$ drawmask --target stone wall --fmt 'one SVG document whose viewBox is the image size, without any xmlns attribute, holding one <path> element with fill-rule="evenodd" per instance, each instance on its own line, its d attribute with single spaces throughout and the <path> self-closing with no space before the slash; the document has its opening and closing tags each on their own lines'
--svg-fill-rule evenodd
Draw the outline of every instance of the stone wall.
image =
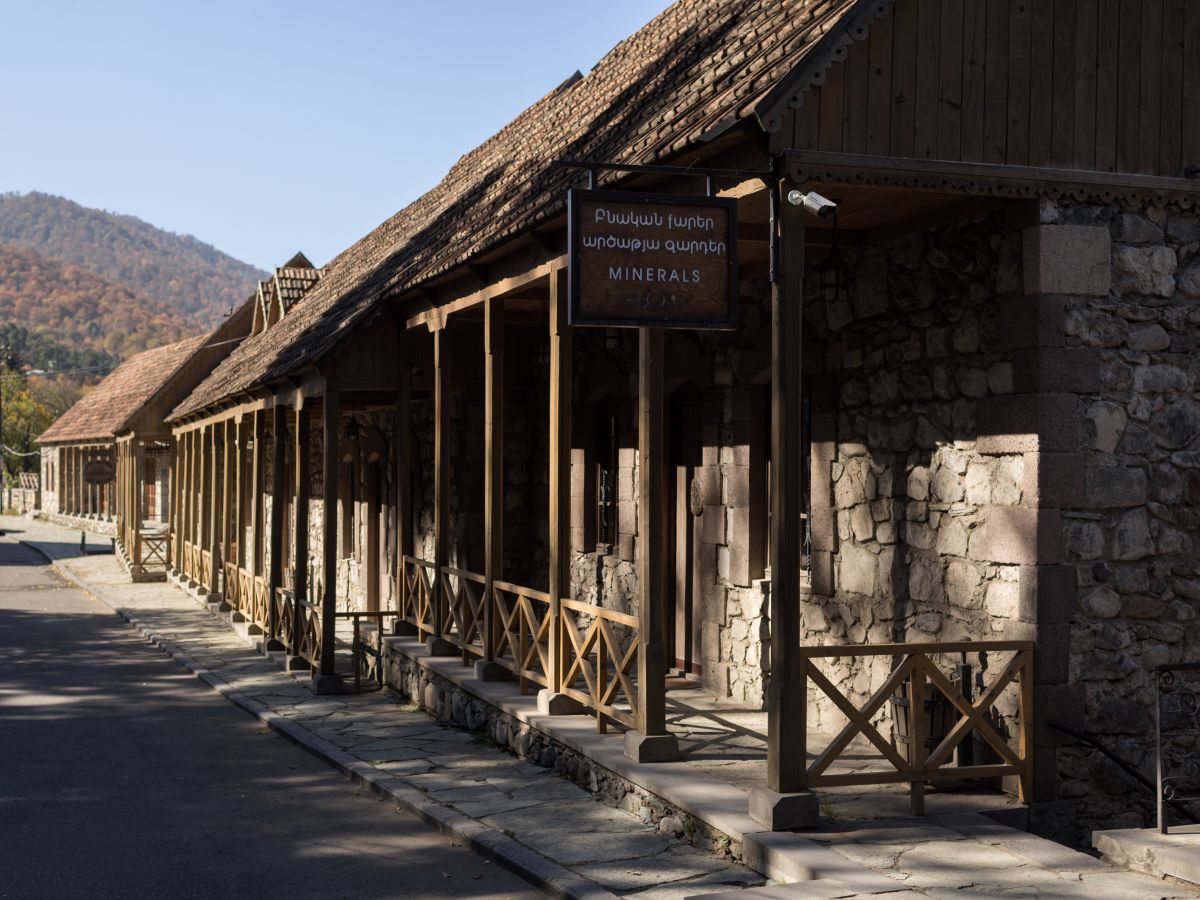
<svg viewBox="0 0 1200 900">
<path fill-rule="evenodd" d="M 1045 278 L 1059 274 L 1061 296 L 1040 305 L 1037 323 L 1062 371 L 1043 361 L 1042 387 L 1057 394 L 1065 431 L 1058 471 L 1062 572 L 1059 602 L 1042 604 L 1040 631 L 1053 626 L 1056 650 L 1069 650 L 1069 665 L 1046 675 L 1055 690 L 1044 705 L 1045 719 L 1091 737 L 1150 779 L 1154 778 L 1154 667 L 1160 664 L 1196 660 L 1200 636 L 1200 563 L 1195 555 L 1200 485 L 1200 217 L 1180 208 L 1042 204 L 1037 230 L 1043 244 L 1071 246 L 1075 268 L 1042 259 Z M 1104 756 L 1063 733 L 1052 731 L 1056 779 L 1039 811 L 1044 827 L 1081 840 L 1087 827 L 1141 827 L 1152 823 L 1153 795 Z M 1077 271 L 1080 259 L 1096 261 L 1091 273 Z"/>
<path fill-rule="evenodd" d="M 41 482 L 43 487 L 41 499 L 41 510 L 47 514 L 57 514 L 60 508 L 58 487 L 61 481 L 59 468 L 61 464 L 61 454 L 58 447 L 42 447 L 40 451 L 40 462 Z"/>
<path fill-rule="evenodd" d="M 976 419 L 982 404 L 1013 391 L 1013 365 L 999 335 L 999 298 L 1019 292 L 1021 235 L 1001 213 L 980 220 L 941 228 L 850 254 L 846 297 L 826 298 L 820 291 L 820 257 L 809 270 L 805 338 L 824 348 L 825 374 L 812 375 L 812 592 L 803 608 L 802 641 L 807 644 L 847 644 L 976 639 L 1007 636 L 1018 626 L 1018 568 L 988 521 L 1027 504 L 1025 464 L 1021 454 L 979 444 Z M 890 657 L 825 664 L 835 683 L 857 701 L 867 698 L 891 672 Z M 845 719 L 815 690 L 808 709 L 811 725 L 835 731 Z"/>
</svg>

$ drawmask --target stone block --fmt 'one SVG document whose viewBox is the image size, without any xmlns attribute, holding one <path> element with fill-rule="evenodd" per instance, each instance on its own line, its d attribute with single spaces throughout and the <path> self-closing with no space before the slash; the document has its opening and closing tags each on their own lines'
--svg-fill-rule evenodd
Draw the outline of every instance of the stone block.
<svg viewBox="0 0 1200 900">
<path fill-rule="evenodd" d="M 1102 226 L 1062 225 L 1039 225 L 1023 229 L 1023 262 L 1024 290 L 1027 295 L 1042 293 L 1095 296 L 1108 296 L 1112 282 L 1112 243 L 1109 229 Z"/>
<path fill-rule="evenodd" d="M 1022 494 L 1022 505 L 1033 508 L 1078 508 L 1084 503 L 1084 456 L 1081 452 L 1058 453 L 1035 453 L 1024 454 Z"/>
<path fill-rule="evenodd" d="M 811 494 L 811 505 L 814 507 L 829 508 L 833 506 L 833 494 L 832 463 L 825 460 L 814 460 L 811 464 L 811 484 L 810 488 Z"/>
<path fill-rule="evenodd" d="M 1047 685 L 1067 683 L 1070 679 L 1071 637 L 1071 626 L 1067 624 L 1039 624 L 1036 631 L 1035 670 L 1035 684 Z"/>
<path fill-rule="evenodd" d="M 831 596 L 835 590 L 833 556 L 831 552 L 814 550 L 811 557 L 812 561 L 811 570 L 811 589 L 813 593 L 823 596 Z"/>
<path fill-rule="evenodd" d="M 838 562 L 838 581 L 841 590 L 873 597 L 876 587 L 878 562 L 876 555 L 860 544 L 849 542 L 842 545 Z"/>
<path fill-rule="evenodd" d="M 1036 756 L 1044 746 L 1057 746 L 1073 744 L 1076 740 L 1052 727 L 1049 723 L 1060 725 L 1077 733 L 1084 733 L 1088 730 L 1087 719 L 1086 687 L 1080 683 L 1035 683 L 1034 694 Z"/>
<path fill-rule="evenodd" d="M 812 548 L 816 550 L 835 552 L 837 548 L 837 536 L 835 511 L 831 509 L 814 507 L 811 513 L 812 517 L 811 524 Z"/>
<path fill-rule="evenodd" d="M 1149 493 L 1148 479 L 1145 470 L 1134 467 L 1098 465 L 1090 465 L 1083 472 L 1084 492 L 1084 507 L 1090 509 L 1104 509 L 1136 507 L 1144 505 L 1147 501 Z"/>
<path fill-rule="evenodd" d="M 999 506 L 985 507 L 981 523 L 972 533 L 969 539 L 968 551 L 970 558 L 979 561 L 1007 564 L 1028 565 L 1058 563 L 1062 558 L 1061 517 L 1057 510 Z"/>
<path fill-rule="evenodd" d="M 996 454 L 1034 451 L 1067 452 L 1079 449 L 1082 418 L 1079 396 L 1067 393 L 1040 393 L 991 396 L 980 399 L 976 413 L 977 451 L 983 454 Z"/>
<path fill-rule="evenodd" d="M 631 562 L 635 560 L 635 535 L 628 533 L 620 533 L 618 541 L 618 554 L 620 559 L 624 561 Z"/>
<path fill-rule="evenodd" d="M 752 819 L 772 831 L 784 831 L 818 827 L 820 823 L 819 801 L 816 795 L 809 791 L 793 793 L 780 793 L 764 788 L 753 788 L 750 793 L 749 802 L 749 814 Z"/>
<path fill-rule="evenodd" d="M 679 759 L 678 743 L 674 735 L 665 734 L 657 735 L 648 735 L 631 730 L 624 734 L 624 752 L 626 757 L 638 763 L 672 762 Z"/>
<path fill-rule="evenodd" d="M 1020 567 L 1018 575 L 1019 596 L 1018 607 L 1018 618 L 1022 621 L 1031 623 L 1062 624 L 1071 622 L 1076 605 L 1076 580 L 1074 568 L 1066 565 L 1026 565 Z"/>
<path fill-rule="evenodd" d="M 747 507 L 751 506 L 750 497 L 750 476 L 751 468 L 747 466 L 728 466 L 725 470 L 725 503 L 731 507 Z M 705 487 L 705 494 L 706 502 L 717 503 L 721 501 L 720 483 L 718 477 L 716 493 L 709 493 L 707 483 Z"/>
<path fill-rule="evenodd" d="M 694 523 L 697 527 L 699 542 L 703 544 L 720 545 L 727 543 L 726 516 L 726 507 L 709 505 L 703 508 L 703 514 L 694 518 Z M 748 509 L 743 511 L 748 513 Z"/>
<path fill-rule="evenodd" d="M 1037 294 L 1022 297 L 1006 298 L 1000 301 L 998 339 L 1001 349 L 1039 348 L 1063 347 L 1065 334 L 1065 299 L 1061 296 Z"/>
<path fill-rule="evenodd" d="M 637 507 L 637 503 L 631 500 L 619 500 L 617 505 L 618 509 L 618 529 L 619 533 L 628 534 L 638 534 Z"/>
<path fill-rule="evenodd" d="M 835 441 L 837 436 L 837 411 L 819 412 L 814 411 L 811 416 L 812 437 L 813 443 Z"/>
<path fill-rule="evenodd" d="M 537 702 L 538 714 L 551 716 L 574 715 L 586 713 L 585 708 L 579 702 L 564 694 L 554 692 L 548 689 L 541 689 L 537 696 Z"/>
<path fill-rule="evenodd" d="M 1099 349 L 1087 347 L 1071 347 L 1050 349 L 1034 348 L 1015 350 L 1012 355 L 1013 369 L 1013 390 L 1017 393 L 1057 392 L 1093 394 L 1101 391 L 1101 353 Z"/>
</svg>

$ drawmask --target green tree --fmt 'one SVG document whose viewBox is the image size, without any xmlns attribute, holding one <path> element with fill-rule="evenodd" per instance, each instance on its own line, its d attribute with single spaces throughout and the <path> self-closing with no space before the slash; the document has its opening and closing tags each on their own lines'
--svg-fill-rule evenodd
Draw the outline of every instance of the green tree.
<svg viewBox="0 0 1200 900">
<path fill-rule="evenodd" d="M 14 480 L 18 471 L 38 471 L 38 456 L 18 454 L 32 454 L 36 449 L 34 441 L 54 420 L 49 409 L 35 397 L 23 375 L 6 367 L 0 367 L 0 401 L 3 417 L 2 443 L 7 448 L 3 453 L 3 466 L 0 470 L 6 483 Z"/>
</svg>

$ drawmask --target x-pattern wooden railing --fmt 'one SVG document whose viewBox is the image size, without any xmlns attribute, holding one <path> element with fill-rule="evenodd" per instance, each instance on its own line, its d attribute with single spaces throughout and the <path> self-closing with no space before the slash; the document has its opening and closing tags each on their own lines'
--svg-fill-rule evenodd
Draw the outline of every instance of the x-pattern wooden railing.
<svg viewBox="0 0 1200 900">
<path fill-rule="evenodd" d="M 636 729 L 637 694 L 635 682 L 639 640 L 637 617 L 564 598 L 560 603 L 562 633 L 565 639 L 560 645 L 564 650 L 562 691 L 595 711 L 598 731 L 605 732 L 608 718 Z"/>
<path fill-rule="evenodd" d="M 808 788 L 908 782 L 911 786 L 913 811 L 919 815 L 923 810 L 925 783 L 1008 776 L 1018 776 L 1020 800 L 1027 803 L 1031 800 L 1034 655 L 1034 643 L 1021 641 L 985 641 L 977 642 L 873 645 L 801 648 L 806 678 L 844 714 L 848 721 L 823 751 L 816 756 L 805 773 Z M 860 707 L 847 698 L 817 666 L 815 659 L 892 656 L 900 661 L 874 693 Z M 933 659 L 942 654 L 980 653 L 1013 655 L 977 699 L 967 700 L 959 686 L 946 677 Z M 907 682 L 907 706 L 910 758 L 906 759 L 880 731 L 874 719 L 884 705 Z M 829 769 L 860 734 L 877 749 L 892 770 L 829 774 Z M 946 734 L 931 751 L 926 747 L 925 688 L 927 682 L 943 695 L 957 714 Z M 1017 691 L 1018 747 L 1014 750 L 989 720 L 1000 698 L 1011 685 Z M 1002 761 L 996 764 L 945 767 L 954 750 L 974 731 Z"/>
<path fill-rule="evenodd" d="M 442 596 L 443 607 L 448 613 L 444 620 L 443 638 L 462 649 L 465 663 L 473 653 L 476 658 L 484 653 L 483 638 L 486 580 L 483 576 L 451 567 L 442 567 L 439 580 Z"/>
<path fill-rule="evenodd" d="M 213 555 L 211 551 L 201 549 L 199 552 L 199 576 L 197 580 L 206 588 L 210 588 L 213 583 L 212 579 L 213 569 Z"/>
<path fill-rule="evenodd" d="M 336 612 L 336 618 L 352 620 L 351 654 L 354 689 L 358 691 L 364 690 L 364 682 L 368 684 L 370 690 L 376 690 L 383 686 L 383 659 L 381 638 L 384 631 L 384 620 L 397 617 L 398 613 L 394 611 L 361 611 Z M 374 628 L 365 629 L 362 623 L 364 619 L 373 621 Z"/>
<path fill-rule="evenodd" d="M 187 540 L 182 543 L 182 570 L 184 575 L 189 579 L 193 581 L 197 580 L 199 569 L 197 553 L 198 547 Z"/>
<path fill-rule="evenodd" d="M 433 633 L 432 612 L 432 580 L 436 568 L 433 563 L 411 556 L 403 556 L 404 574 L 400 607 L 400 617 L 418 629 L 419 636 L 423 639 Z"/>
<path fill-rule="evenodd" d="M 235 610 L 242 611 L 242 599 L 241 590 L 242 582 L 239 576 L 239 570 L 235 563 L 227 561 L 224 565 L 224 602 Z"/>
<path fill-rule="evenodd" d="M 490 599 L 494 602 L 497 633 L 495 663 L 513 674 L 518 680 L 523 693 L 528 691 L 530 683 L 548 688 L 551 668 L 549 653 L 550 630 L 552 623 L 550 612 L 550 597 L 547 593 L 496 580 Z"/>
<path fill-rule="evenodd" d="M 273 637 L 282 644 L 287 651 L 294 652 L 293 643 L 293 626 L 296 604 L 293 590 L 282 587 L 276 589 L 274 598 L 275 610 L 275 620 L 277 632 Z"/>
<path fill-rule="evenodd" d="M 297 610 L 297 614 L 303 616 L 304 626 L 301 633 L 301 646 L 294 650 L 295 654 L 306 660 L 315 669 L 319 668 L 322 644 L 321 609 L 319 604 L 306 600 L 297 600 L 293 597 Z"/>
<path fill-rule="evenodd" d="M 268 626 L 270 595 L 269 587 L 265 578 L 257 576 L 251 580 L 252 593 L 251 598 L 251 606 L 248 617 L 252 622 L 265 630 Z"/>
<path fill-rule="evenodd" d="M 138 532 L 138 538 L 140 545 L 140 564 L 145 567 L 156 566 L 167 567 L 170 551 L 170 536 L 165 533 L 152 533 Z"/>
</svg>

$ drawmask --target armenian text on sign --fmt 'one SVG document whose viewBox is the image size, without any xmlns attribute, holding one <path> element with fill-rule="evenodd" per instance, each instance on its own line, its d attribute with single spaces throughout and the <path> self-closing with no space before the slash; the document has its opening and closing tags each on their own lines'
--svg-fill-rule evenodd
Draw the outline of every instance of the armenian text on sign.
<svg viewBox="0 0 1200 900">
<path fill-rule="evenodd" d="M 568 198 L 569 217 L 570 324 L 579 325 L 731 329 L 736 327 L 736 205 L 733 199 L 631 192 L 572 190 Z"/>
</svg>

